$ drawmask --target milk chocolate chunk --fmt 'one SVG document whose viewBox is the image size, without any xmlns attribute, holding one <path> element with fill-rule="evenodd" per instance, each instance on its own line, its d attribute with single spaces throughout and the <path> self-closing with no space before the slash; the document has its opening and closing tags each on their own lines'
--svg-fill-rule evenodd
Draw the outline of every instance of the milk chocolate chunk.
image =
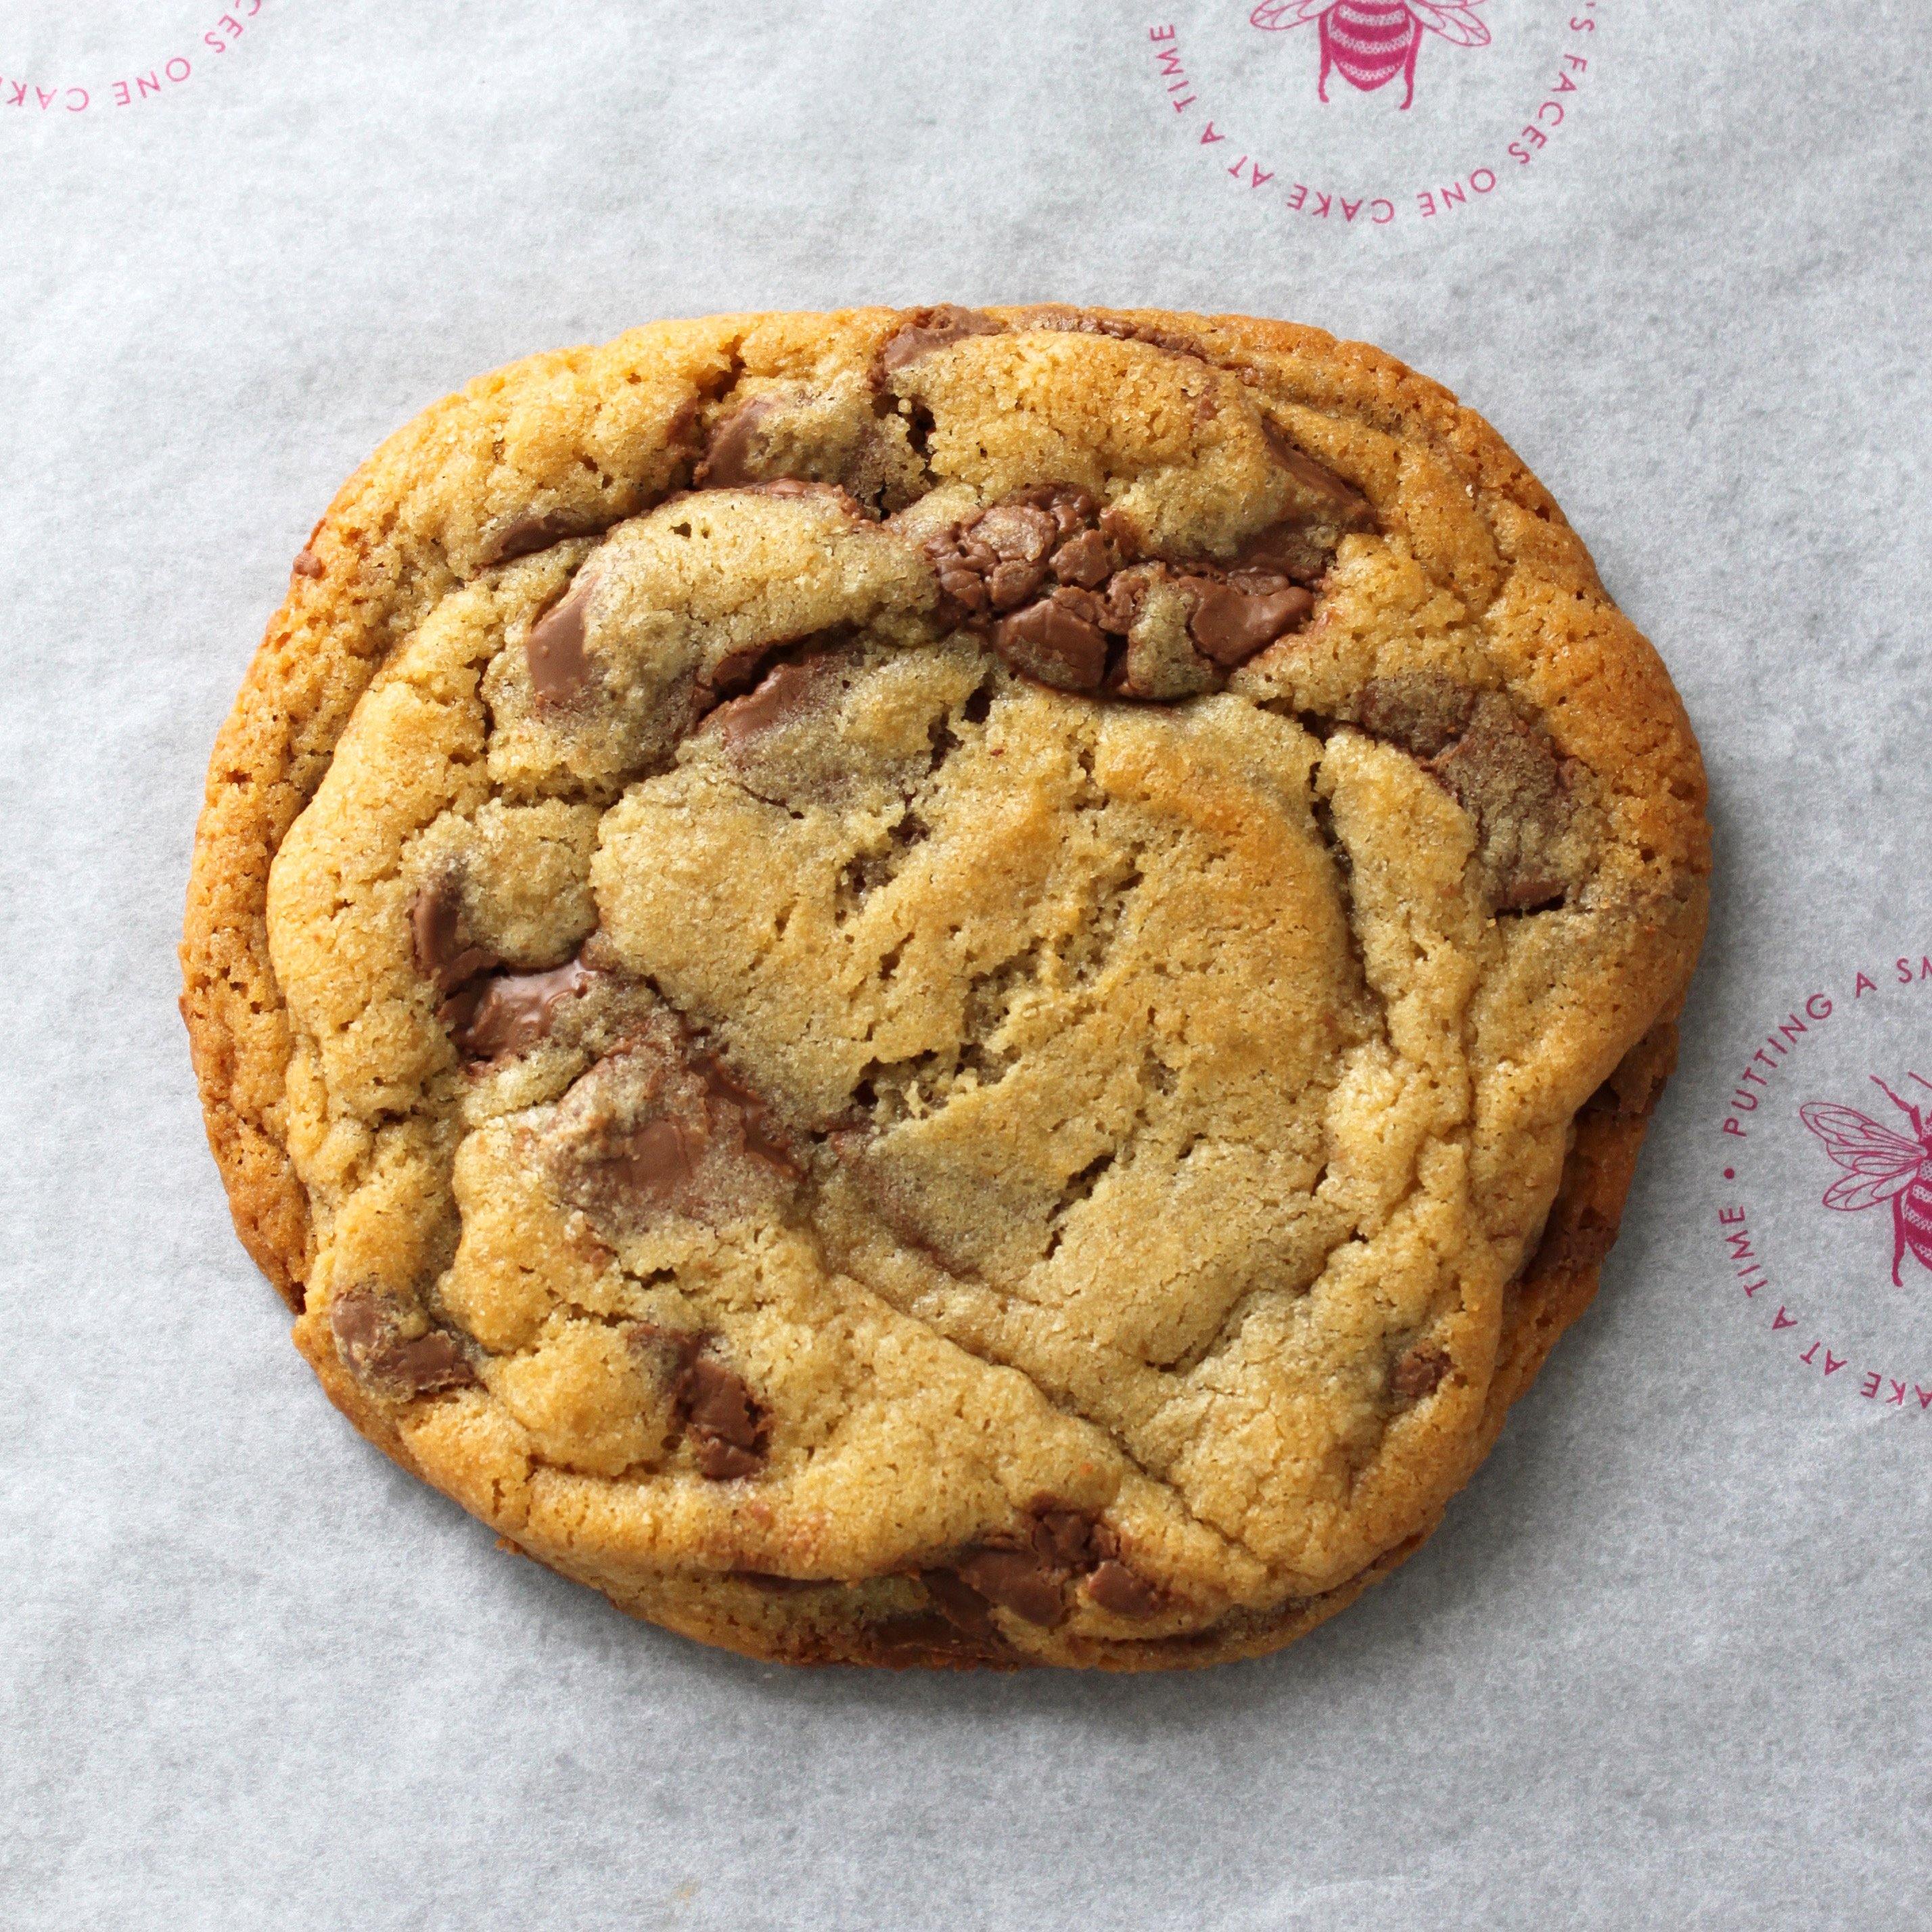
<svg viewBox="0 0 1932 1932">
<path fill-rule="evenodd" d="M 463 943 L 461 937 L 463 914 L 460 885 L 453 876 L 446 876 L 418 890 L 412 903 L 411 916 L 414 958 L 418 971 L 446 996 L 500 964 L 497 956 L 486 948 Z"/>
<path fill-rule="evenodd" d="M 378 1394 L 402 1400 L 476 1384 L 478 1378 L 461 1342 L 448 1330 L 433 1327 L 416 1336 L 404 1331 L 422 1316 L 400 1300 L 372 1288 L 350 1287 L 336 1297 L 330 1312 L 331 1327 L 339 1356 L 358 1381 Z"/>
<path fill-rule="evenodd" d="M 937 1568 L 921 1572 L 920 1580 L 943 1616 L 951 1624 L 970 1636 L 992 1640 L 998 1634 L 988 1599 L 964 1581 L 955 1570 Z"/>
<path fill-rule="evenodd" d="M 1263 434 L 1271 453 L 1298 485 L 1301 500 L 1298 507 L 1305 516 L 1342 531 L 1372 531 L 1379 529 L 1379 520 L 1369 500 L 1354 486 L 1295 446 L 1280 427 L 1264 416 L 1262 422 Z"/>
<path fill-rule="evenodd" d="M 772 668 L 748 694 L 719 706 L 711 722 L 724 736 L 728 752 L 742 751 L 754 739 L 794 718 L 810 706 L 820 692 L 826 674 L 839 661 L 831 654 L 821 652 L 779 664 Z"/>
<path fill-rule="evenodd" d="M 1090 593 L 1063 587 L 1046 598 L 1002 619 L 993 635 L 994 647 L 1016 668 L 1047 685 L 1070 692 L 1090 692 L 1099 688 L 1106 670 L 1107 641 L 1100 622 L 1103 609 Z"/>
<path fill-rule="evenodd" d="M 1420 671 L 1400 674 L 1365 683 L 1341 716 L 1371 735 L 1394 742 L 1418 758 L 1430 759 L 1450 746 L 1466 729 L 1475 709 L 1477 693 L 1467 686 L 1438 672 Z"/>
<path fill-rule="evenodd" d="M 597 976 L 579 958 L 547 971 L 496 976 L 457 993 L 446 1004 L 444 1016 L 458 1048 L 474 1060 L 485 1060 L 520 1054 L 548 1036 L 562 1003 L 588 990 Z"/>
<path fill-rule="evenodd" d="M 922 356 L 970 336 L 1004 333 L 1004 324 L 983 312 L 949 303 L 914 310 L 911 318 L 886 341 L 879 353 L 878 366 L 882 375 L 890 376 Z"/>
<path fill-rule="evenodd" d="M 1569 825 L 1575 807 L 1566 772 L 1546 737 L 1518 716 L 1506 698 L 1494 692 L 1482 694 L 1462 735 L 1429 761 L 1430 770 L 1477 822 L 1480 840 L 1480 856 L 1489 893 L 1498 909 L 1526 911 L 1561 898 L 1565 883 L 1551 849 Z"/>
<path fill-rule="evenodd" d="M 479 563 L 484 568 L 520 559 L 572 538 L 598 534 L 608 526 L 608 520 L 557 512 L 526 512 L 509 520 L 486 540 L 479 556 Z"/>
<path fill-rule="evenodd" d="M 582 694 L 593 682 L 595 670 L 585 646 L 588 609 L 595 582 L 587 573 L 581 573 L 566 595 L 532 624 L 526 640 L 525 650 L 532 686 L 540 704 L 562 704 Z"/>
<path fill-rule="evenodd" d="M 1048 564 L 1052 574 L 1059 582 L 1089 590 L 1098 589 L 1119 566 L 1119 558 L 1113 546 L 1098 529 L 1088 529 L 1067 538 L 1053 552 Z"/>
<path fill-rule="evenodd" d="M 1314 607 L 1314 598 L 1308 590 L 1274 579 L 1264 580 L 1280 587 L 1257 590 L 1239 588 L 1234 582 L 1214 583 L 1198 578 L 1182 580 L 1195 593 L 1195 605 L 1189 624 L 1190 633 L 1204 656 L 1226 668 L 1238 665 L 1306 621 Z"/>
<path fill-rule="evenodd" d="M 1042 1563 L 1072 1570 L 1089 1568 L 1101 1552 L 1105 1539 L 1088 1513 L 1042 1498 L 1030 1505 L 1030 1546 Z"/>
<path fill-rule="evenodd" d="M 324 573 L 324 566 L 320 556 L 310 548 L 305 547 L 294 559 L 292 566 L 293 574 L 311 579 L 320 578 Z"/>
<path fill-rule="evenodd" d="M 964 1553 L 955 1566 L 962 1580 L 982 1597 L 1036 1625 L 1051 1628 L 1064 1620 L 1066 1612 L 1060 1580 L 1032 1550 L 980 1546 Z"/>
<path fill-rule="evenodd" d="M 880 1661 L 890 1667 L 920 1665 L 961 1664 L 998 1660 L 1003 1654 L 994 1635 L 980 1637 L 970 1635 L 942 1616 L 926 1612 L 885 1618 L 870 1626 L 868 1633 Z"/>
<path fill-rule="evenodd" d="M 1451 1366 L 1448 1353 L 1438 1347 L 1423 1346 L 1410 1349 L 1394 1364 L 1388 1382 L 1390 1394 L 1399 1402 L 1412 1403 L 1434 1392 Z"/>
<path fill-rule="evenodd" d="M 1520 716 L 1506 696 L 1495 692 L 1478 692 L 1440 674 L 1426 671 L 1400 674 L 1366 684 L 1342 714 L 1346 721 L 1399 746 L 1417 758 L 1476 822 L 1484 890 L 1497 910 L 1531 910 L 1562 900 L 1568 888 L 1558 849 L 1575 815 L 1572 767 L 1560 759 L 1546 735 Z"/>
<path fill-rule="evenodd" d="M 704 456 L 694 472 L 694 483 L 699 489 L 742 487 L 759 481 L 764 426 L 779 406 L 775 397 L 760 396 L 752 398 L 720 421 L 711 433 Z"/>
<path fill-rule="evenodd" d="M 712 1055 L 698 1052 L 673 1020 L 656 1016 L 578 1080 L 540 1132 L 544 1163 L 560 1196 L 620 1233 L 641 1229 L 668 1212 L 711 1220 L 774 1204 L 796 1182 L 800 1169 L 770 1112 Z"/>
<path fill-rule="evenodd" d="M 1163 1594 L 1158 1588 L 1117 1558 L 1101 1561 L 1086 1580 L 1087 1593 L 1098 1607 L 1113 1616 L 1130 1620 L 1142 1620 L 1158 1613 L 1164 1604 Z"/>
<path fill-rule="evenodd" d="M 742 1376 L 712 1354 L 700 1352 L 678 1378 L 677 1394 L 686 1413 L 687 1430 L 702 1474 L 710 1480 L 728 1480 L 748 1475 L 761 1466 L 765 1426 L 764 1414 Z"/>
</svg>

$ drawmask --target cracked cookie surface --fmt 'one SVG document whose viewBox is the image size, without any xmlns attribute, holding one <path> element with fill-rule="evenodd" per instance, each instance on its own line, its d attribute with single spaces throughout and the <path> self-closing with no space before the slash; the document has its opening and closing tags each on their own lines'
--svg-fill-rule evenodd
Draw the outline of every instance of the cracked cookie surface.
<svg viewBox="0 0 1932 1932">
<path fill-rule="evenodd" d="M 1246 318 L 946 308 L 666 324 L 486 376 L 392 438 L 318 524 L 214 754 L 190 893 L 184 1001 L 212 1141 L 244 1242 L 297 1310 L 296 1341 L 356 1425 L 526 1552 L 688 1635 L 785 1660 L 1151 1668 L 1257 1653 L 1310 1628 L 1419 1544 L 1597 1282 L 1703 928 L 1708 860 L 1702 772 L 1676 693 L 1544 491 L 1480 419 L 1378 352 Z"/>
</svg>

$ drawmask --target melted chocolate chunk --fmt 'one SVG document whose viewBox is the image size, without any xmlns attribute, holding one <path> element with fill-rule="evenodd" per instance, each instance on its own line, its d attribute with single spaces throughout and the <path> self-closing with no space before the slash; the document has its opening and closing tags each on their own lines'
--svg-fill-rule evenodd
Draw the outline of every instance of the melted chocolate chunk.
<svg viewBox="0 0 1932 1932">
<path fill-rule="evenodd" d="M 1203 654 L 1223 668 L 1235 667 L 1306 621 L 1315 603 L 1310 590 L 1274 579 L 1263 579 L 1267 588 L 1241 588 L 1234 582 L 1218 582 L 1191 577 L 1180 581 L 1194 593 L 1194 608 L 1189 620 L 1189 632 Z"/>
<path fill-rule="evenodd" d="M 472 1060 L 487 1060 L 522 1054 L 548 1035 L 561 1003 L 586 992 L 598 976 L 579 957 L 548 971 L 500 975 L 470 985 L 445 1001 L 441 1014 L 458 1049 Z"/>
<path fill-rule="evenodd" d="M 1059 689 L 1172 702 L 1217 686 L 1221 675 L 1306 623 L 1315 605 L 1311 586 L 1325 572 L 1340 526 L 1317 527 L 1303 515 L 1274 526 L 1249 540 L 1231 562 L 1136 562 L 1140 543 L 1130 520 L 1078 486 L 1058 484 L 1025 489 L 928 539 L 926 546 L 940 590 L 940 616 L 986 634 L 993 647 L 1023 674 Z M 1136 639 L 1136 626 L 1148 593 L 1156 586 L 1173 586 L 1184 595 L 1187 634 L 1180 634 L 1180 619 Z M 1356 500 L 1346 484 L 1334 478 L 1324 506 Z"/>
<path fill-rule="evenodd" d="M 1060 1580 L 1033 1550 L 980 1546 L 964 1552 L 955 1565 L 960 1580 L 986 1600 L 1040 1627 L 1052 1628 L 1064 1621 L 1066 1614 Z"/>
<path fill-rule="evenodd" d="M 587 572 L 580 574 L 565 596 L 532 623 L 526 640 L 525 651 L 532 686 L 539 704 L 562 704 L 577 698 L 590 688 L 596 674 L 585 646 L 588 609 L 595 580 Z"/>
<path fill-rule="evenodd" d="M 1120 565 L 1114 547 L 1098 528 L 1085 530 L 1063 542 L 1052 554 L 1048 568 L 1059 583 L 1090 590 L 1100 587 Z"/>
<path fill-rule="evenodd" d="M 1100 621 L 1104 611 L 1091 593 L 1062 586 L 1044 598 L 1002 618 L 993 635 L 994 648 L 1016 668 L 1043 683 L 1069 692 L 1089 692 L 1100 688 L 1107 670 L 1108 642 Z"/>
<path fill-rule="evenodd" d="M 998 1628 L 992 1616 L 990 1600 L 952 1570 L 937 1568 L 921 1572 L 920 1579 L 946 1621 L 971 1637 L 992 1640 L 998 1636 Z"/>
<path fill-rule="evenodd" d="M 1059 332 L 1078 333 L 1137 342 L 1169 354 L 1180 356 L 1214 366 L 1208 354 L 1196 343 L 1168 331 L 1115 317 L 1094 316 L 1082 313 L 1026 310 L 1012 318 L 1016 326 Z"/>
<path fill-rule="evenodd" d="M 919 309 L 881 346 L 878 364 L 880 376 L 890 376 L 925 356 L 970 336 L 1004 333 L 1004 324 L 980 310 L 946 304 Z"/>
<path fill-rule="evenodd" d="M 786 722 L 808 708 L 821 688 L 825 671 L 838 661 L 829 653 L 817 653 L 775 665 L 748 694 L 719 706 L 710 722 L 724 737 L 728 753 L 742 752 L 758 736 Z"/>
<path fill-rule="evenodd" d="M 1166 1604 L 1165 1595 L 1158 1588 L 1117 1558 L 1110 1558 L 1099 1563 L 1086 1580 L 1086 1591 L 1096 1606 L 1109 1614 L 1128 1620 L 1142 1621 L 1159 1613 Z"/>
<path fill-rule="evenodd" d="M 1568 884 L 1555 849 L 1568 830 L 1575 812 L 1573 764 L 1559 759 L 1545 734 L 1519 716 L 1507 697 L 1496 692 L 1478 692 L 1441 674 L 1418 671 L 1370 682 L 1342 711 L 1342 718 L 1414 755 L 1476 823 L 1484 890 L 1498 910 L 1530 910 L 1562 901 Z"/>
<path fill-rule="evenodd" d="M 705 1220 L 773 1204 L 796 1183 L 801 1168 L 769 1109 L 712 1054 L 695 1049 L 671 1021 L 656 1016 L 580 1078 L 556 1108 L 554 1124 L 543 1130 L 544 1160 L 560 1197 L 622 1233 L 641 1229 L 669 1212 Z"/>
<path fill-rule="evenodd" d="M 1486 692 L 1479 700 L 1464 734 L 1430 760 L 1429 769 L 1478 823 L 1482 843 L 1482 862 L 1492 899 L 1499 909 L 1526 911 L 1562 898 L 1565 881 L 1552 862 L 1548 849 L 1565 829 L 1574 808 L 1567 774 L 1546 740 L 1517 716 L 1506 698 Z"/>
<path fill-rule="evenodd" d="M 850 516 L 862 519 L 868 515 L 864 506 L 842 484 L 826 482 L 782 478 L 744 486 L 749 494 L 778 498 L 819 497 L 834 502 Z"/>
<path fill-rule="evenodd" d="M 766 1425 L 764 1414 L 742 1376 L 709 1353 L 699 1353 L 680 1376 L 676 1390 L 686 1417 L 687 1432 L 702 1474 L 710 1480 L 729 1480 L 751 1474 L 762 1466 Z"/>
<path fill-rule="evenodd" d="M 448 874 L 418 890 L 412 903 L 411 916 L 414 958 L 418 971 L 431 982 L 438 993 L 447 996 L 478 976 L 493 970 L 500 963 L 497 956 L 486 948 L 464 943 L 461 889 L 454 875 Z"/>
<path fill-rule="evenodd" d="M 1470 687 L 1438 672 L 1422 671 L 1400 674 L 1366 683 L 1339 715 L 1371 735 L 1396 744 L 1418 758 L 1428 760 L 1448 748 L 1466 730 L 1474 711 L 1478 694 Z"/>
<path fill-rule="evenodd" d="M 963 1630 L 975 1636 L 993 1632 L 991 1610 L 998 1606 L 1041 1628 L 1056 1628 L 1066 1616 L 1066 1586 L 1076 1576 L 1097 1576 L 1102 1571 L 1118 1571 L 1157 1603 L 1157 1594 L 1118 1560 L 1112 1534 L 1088 1511 L 1043 1496 L 1030 1504 L 1016 1534 L 1007 1539 L 970 1545 L 952 1558 L 946 1566 L 922 1571 L 922 1579 L 940 1612 Z M 1119 1598 L 1126 1588 L 1116 1580 L 1101 1587 Z"/>
<path fill-rule="evenodd" d="M 1086 1512 L 1044 1498 L 1036 1498 L 1029 1510 L 1034 1522 L 1029 1536 L 1029 1544 L 1041 1562 L 1071 1570 L 1083 1570 L 1091 1566 L 1106 1540 L 1104 1533 Z"/>
<path fill-rule="evenodd" d="M 401 1400 L 475 1384 L 479 1379 L 461 1341 L 448 1330 L 432 1328 L 420 1335 L 406 1336 L 403 1331 L 412 1311 L 398 1299 L 372 1288 L 350 1288 L 336 1297 L 330 1311 L 331 1327 L 339 1355 L 359 1382 L 378 1394 Z"/>
<path fill-rule="evenodd" d="M 1422 1346 L 1410 1349 L 1395 1362 L 1390 1371 L 1388 1384 L 1390 1394 L 1399 1402 L 1412 1403 L 1434 1392 L 1452 1366 L 1448 1352 L 1437 1346 Z"/>
<path fill-rule="evenodd" d="M 560 542 L 577 538 L 600 534 L 608 525 L 608 521 L 554 512 L 524 514 L 512 520 L 486 539 L 478 556 L 479 567 L 488 568 L 527 556 Z"/>
<path fill-rule="evenodd" d="M 646 1322 L 626 1324 L 627 1339 L 634 1352 L 656 1357 L 701 1472 L 709 1480 L 727 1480 L 751 1474 L 762 1466 L 768 1429 L 767 1418 L 744 1379 L 713 1352 L 716 1338 L 706 1333 L 668 1329 Z M 772 1580 L 776 1588 L 788 1580 Z"/>
<path fill-rule="evenodd" d="M 869 1633 L 882 1662 L 890 1666 L 997 1661 L 1005 1654 L 995 1636 L 981 1637 L 970 1635 L 943 1616 L 930 1613 L 919 1613 L 885 1618 L 871 1626 Z"/>
<path fill-rule="evenodd" d="M 778 399 L 770 395 L 754 397 L 721 420 L 711 432 L 704 458 L 694 473 L 694 485 L 700 489 L 742 487 L 759 481 L 758 460 L 763 444 L 762 428 L 778 406 Z"/>
<path fill-rule="evenodd" d="M 1373 531 L 1380 528 L 1378 516 L 1366 496 L 1330 470 L 1297 447 L 1277 424 L 1264 416 L 1262 428 L 1270 452 L 1299 485 L 1302 500 L 1298 512 L 1302 520 L 1318 522 L 1336 531 Z"/>
</svg>

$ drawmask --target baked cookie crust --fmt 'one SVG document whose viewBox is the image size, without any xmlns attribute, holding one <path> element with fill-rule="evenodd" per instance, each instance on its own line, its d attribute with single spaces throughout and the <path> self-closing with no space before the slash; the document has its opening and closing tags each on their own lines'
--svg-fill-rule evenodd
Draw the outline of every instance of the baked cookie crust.
<svg viewBox="0 0 1932 1932">
<path fill-rule="evenodd" d="M 209 1135 L 242 1242 L 296 1314 L 295 1340 L 356 1427 L 532 1557 L 686 1635 L 785 1661 L 1162 1668 L 1262 1653 L 1313 1628 L 1420 1544 L 1598 1280 L 1674 1039 L 1707 911 L 1706 781 L 1677 694 L 1547 494 L 1486 423 L 1379 351 L 1274 321 L 1046 307 L 710 317 L 518 362 L 424 412 L 352 477 L 310 537 L 212 758 L 188 895 L 182 1001 Z"/>
</svg>

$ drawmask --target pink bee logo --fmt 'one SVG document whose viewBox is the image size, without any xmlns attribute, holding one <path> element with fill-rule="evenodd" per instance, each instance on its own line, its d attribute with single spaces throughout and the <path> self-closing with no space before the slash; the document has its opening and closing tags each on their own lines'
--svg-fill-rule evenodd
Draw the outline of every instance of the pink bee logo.
<svg viewBox="0 0 1932 1932">
<path fill-rule="evenodd" d="M 1361 92 L 1376 91 L 1400 73 L 1406 90 L 1400 106 L 1406 110 L 1413 102 L 1418 54 L 1425 30 L 1461 47 L 1487 46 L 1490 34 L 1472 11 L 1486 0 L 1262 0 L 1250 16 L 1251 26 L 1268 31 L 1287 30 L 1314 19 L 1319 22 L 1321 62 L 1317 94 L 1324 104 L 1331 68 Z"/>
<path fill-rule="evenodd" d="M 1892 1276 L 1894 1285 L 1903 1286 L 1900 1268 L 1908 1247 L 1923 1266 L 1932 1270 L 1932 1129 L 1927 1126 L 1922 1107 L 1912 1105 L 1874 1075 L 1873 1081 L 1909 1118 L 1910 1138 L 1881 1125 L 1851 1108 L 1826 1102 L 1809 1103 L 1799 1109 L 1803 1124 L 1822 1142 L 1830 1160 L 1847 1172 L 1832 1184 L 1822 1198 L 1826 1208 L 1856 1212 L 1888 1200 L 1892 1204 L 1894 1238 Z M 1932 1083 L 1913 1073 L 1907 1077 L 1932 1091 Z"/>
</svg>

